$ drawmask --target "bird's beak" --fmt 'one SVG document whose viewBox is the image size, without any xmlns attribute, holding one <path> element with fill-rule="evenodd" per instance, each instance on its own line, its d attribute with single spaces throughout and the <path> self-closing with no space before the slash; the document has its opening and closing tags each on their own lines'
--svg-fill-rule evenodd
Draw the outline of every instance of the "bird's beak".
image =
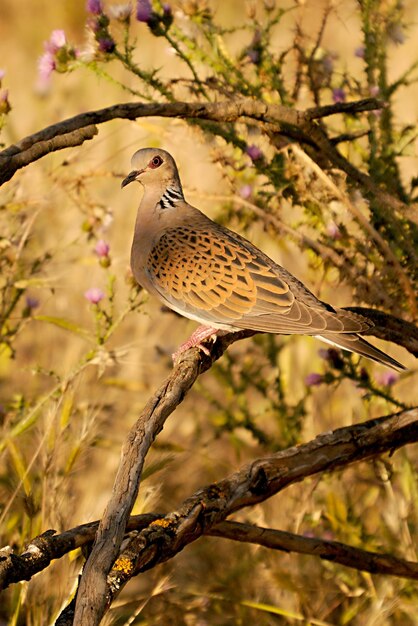
<svg viewBox="0 0 418 626">
<path fill-rule="evenodd" d="M 137 180 L 138 176 L 145 170 L 132 170 L 128 175 L 122 182 L 121 184 L 121 188 L 125 187 L 125 186 L 134 181 Z"/>
</svg>

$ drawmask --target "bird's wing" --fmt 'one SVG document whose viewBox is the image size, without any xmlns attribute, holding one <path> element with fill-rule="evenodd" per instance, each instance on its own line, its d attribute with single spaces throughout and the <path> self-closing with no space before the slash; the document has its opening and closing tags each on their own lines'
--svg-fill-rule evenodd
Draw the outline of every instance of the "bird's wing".
<svg viewBox="0 0 418 626">
<path fill-rule="evenodd" d="M 197 224 L 183 225 L 166 230 L 152 249 L 146 264 L 146 272 L 156 291 L 164 302 L 176 310 L 205 324 L 224 327 L 251 329 L 282 334 L 292 333 L 315 334 L 325 331 L 336 332 L 357 332 L 369 328 L 370 324 L 359 316 L 347 312 L 335 311 L 317 299 L 304 285 L 242 237 L 208 220 L 208 224 Z"/>
</svg>

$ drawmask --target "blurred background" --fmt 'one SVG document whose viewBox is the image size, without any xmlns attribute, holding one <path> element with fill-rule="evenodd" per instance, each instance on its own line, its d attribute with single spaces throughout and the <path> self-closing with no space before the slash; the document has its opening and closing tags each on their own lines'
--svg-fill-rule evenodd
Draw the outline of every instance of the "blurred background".
<svg viewBox="0 0 418 626">
<path fill-rule="evenodd" d="M 126 434 L 149 397 L 171 370 L 171 354 L 196 325 L 161 309 L 160 304 L 134 288 L 129 268 L 130 245 L 141 188 L 132 184 L 121 192 L 120 181 L 130 170 L 130 157 L 139 147 L 160 146 L 174 154 L 188 201 L 247 237 L 304 282 L 316 295 L 338 307 L 365 303 L 360 283 L 321 259 L 300 240 L 300 234 L 348 248 L 356 237 L 363 247 L 365 239 L 343 201 L 332 196 L 292 147 L 284 146 L 286 177 L 294 177 L 299 195 L 282 193 L 275 216 L 283 227 L 277 231 L 250 208 L 274 196 L 274 186 L 250 156 L 201 127 L 178 120 L 143 118 L 134 122 L 116 120 L 100 126 L 98 136 L 79 147 L 51 154 L 17 173 L 0 191 L 3 315 L 8 316 L 0 357 L 0 418 L 3 426 L 0 453 L 0 541 L 19 550 L 34 536 L 52 527 L 59 531 L 99 518 L 108 500 Z M 203 376 L 167 423 L 150 454 L 135 512 L 174 510 L 193 491 L 228 474 L 250 460 L 312 438 L 321 432 L 393 412 L 416 401 L 416 360 L 402 348 L 372 340 L 412 370 L 406 376 L 390 375 L 385 368 L 352 357 L 342 377 L 339 360 L 314 338 L 261 336 L 235 344 L 215 367 Z M 408 581 L 358 572 L 308 557 L 279 553 L 205 537 L 169 562 L 131 582 L 110 612 L 107 623 L 203 625 L 256 624 L 417 624 L 417 587 Z M 53 30 L 64 29 L 67 41 L 82 50 L 95 45 L 85 0 L 0 0 L 0 67 L 5 73 L 1 83 L 11 107 L 0 136 L 3 148 L 49 125 L 82 112 L 137 99 L 138 78 L 110 55 L 89 58 L 60 73 L 54 70 L 47 84 L 39 78 L 38 61 Z M 399 451 L 391 458 L 358 465 L 338 474 L 315 477 L 250 510 L 243 511 L 235 518 L 266 526 L 333 539 L 415 560 L 418 499 L 416 479 L 417 450 L 411 447 Z M 326 12 L 330 14 L 314 61 L 333 76 L 320 104 L 337 102 L 339 88 L 347 99 L 375 94 L 365 92 L 364 32 L 356 1 L 329 2 L 276 2 L 285 12 L 271 30 L 270 51 L 277 59 L 303 35 L 306 49 L 313 49 Z M 382 2 L 382 11 L 395 11 L 387 58 L 388 82 L 404 78 L 392 101 L 396 123 L 411 127 L 399 165 L 402 183 L 408 188 L 418 172 L 415 130 L 418 107 L 417 87 L 410 69 L 418 54 L 418 4 L 407 0 L 403 4 Z M 74 552 L 31 580 L 7 590 L 0 605 L 1 624 L 49 624 L 76 584 L 81 558 Z M 224 56 L 233 59 L 256 44 L 253 23 L 263 18 L 271 3 L 233 1 L 197 3 L 172 1 L 170 9 L 180 32 L 190 37 L 199 12 L 207 9 L 223 31 Z M 146 23 L 132 19 L 136 64 L 146 71 L 158 69 L 160 78 L 190 79 L 190 71 L 167 40 L 152 33 Z M 247 146 L 256 143 L 269 162 L 276 151 L 252 128 L 242 130 Z M 281 75 L 290 86 L 298 70 L 297 56 L 288 56 Z M 311 91 L 302 85 L 293 104 L 302 109 L 316 103 Z M 358 261 L 358 273 L 375 281 L 374 256 Z M 350 160 L 363 159 L 364 144 L 345 151 Z M 123 36 L 123 24 L 110 22 L 116 40 Z M 180 86 L 175 96 L 191 100 L 190 91 Z M 106 13 L 122 5 L 105 1 Z M 196 64 L 205 64 L 196 42 Z M 413 319 L 405 309 L 387 311 Z M 351 195 L 366 215 L 365 201 Z M 333 120 L 336 133 L 347 129 Z M 263 68 L 257 68 L 262 93 Z M 164 100 L 154 92 L 149 99 Z"/>
</svg>

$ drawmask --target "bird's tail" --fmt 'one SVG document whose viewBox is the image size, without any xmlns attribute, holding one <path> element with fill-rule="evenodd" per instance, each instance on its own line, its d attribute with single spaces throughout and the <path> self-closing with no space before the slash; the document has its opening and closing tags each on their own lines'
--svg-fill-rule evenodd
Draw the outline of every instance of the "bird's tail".
<svg viewBox="0 0 418 626">
<path fill-rule="evenodd" d="M 348 351 L 353 352 L 399 371 L 402 371 L 406 369 L 402 364 L 369 343 L 359 335 L 348 333 L 331 333 L 327 334 L 316 335 L 319 339 Z"/>
</svg>

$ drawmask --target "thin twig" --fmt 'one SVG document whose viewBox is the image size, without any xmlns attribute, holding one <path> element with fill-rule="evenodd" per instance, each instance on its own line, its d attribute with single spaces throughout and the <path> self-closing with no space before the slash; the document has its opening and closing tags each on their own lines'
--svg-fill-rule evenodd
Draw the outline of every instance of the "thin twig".
<svg viewBox="0 0 418 626">
<path fill-rule="evenodd" d="M 314 555 L 322 559 L 337 563 L 358 570 L 367 571 L 371 573 L 397 576 L 418 581 L 418 563 L 398 558 L 393 555 L 368 551 L 339 542 L 317 538 L 302 536 L 298 534 L 255 526 L 231 521 L 224 521 L 215 526 L 206 534 L 233 540 L 260 545 L 271 549 L 302 554 Z"/>
</svg>

